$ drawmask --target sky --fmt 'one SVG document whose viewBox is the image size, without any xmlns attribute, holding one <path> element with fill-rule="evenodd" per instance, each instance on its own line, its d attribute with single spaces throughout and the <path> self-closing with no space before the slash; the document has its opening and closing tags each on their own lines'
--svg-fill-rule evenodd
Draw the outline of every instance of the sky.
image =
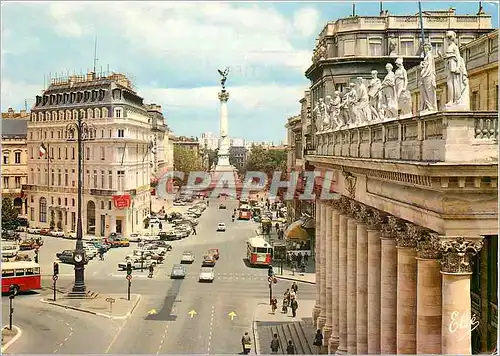
<svg viewBox="0 0 500 356">
<path fill-rule="evenodd" d="M 217 93 L 220 89 L 220 77 L 216 69 L 231 68 L 226 85 L 230 95 L 228 106 L 229 124 L 229 136 L 245 138 L 252 141 L 271 141 L 278 142 L 286 137 L 286 119 L 300 113 L 299 101 L 310 84 L 304 73 L 311 64 L 311 57 L 316 37 L 327 22 L 350 16 L 353 2 L 80 2 L 2 2 L 1 65 L 1 108 L 4 113 L 9 106 L 17 110 L 24 108 L 26 99 L 29 109 L 40 92 L 49 74 L 53 77 L 84 73 L 93 67 L 95 37 L 97 36 L 97 71 L 108 70 L 127 74 L 145 103 L 160 104 L 168 125 L 177 135 L 200 136 L 202 132 L 219 132 L 219 105 Z M 422 2 L 422 10 L 456 8 L 458 14 L 476 14 L 479 2 Z M 418 2 L 384 2 L 384 8 L 393 14 L 413 14 L 418 12 Z M 356 2 L 356 14 L 378 16 L 379 2 Z M 498 4 L 494 2 L 483 2 L 484 11 L 493 16 L 492 23 L 494 28 L 498 28 Z"/>
</svg>

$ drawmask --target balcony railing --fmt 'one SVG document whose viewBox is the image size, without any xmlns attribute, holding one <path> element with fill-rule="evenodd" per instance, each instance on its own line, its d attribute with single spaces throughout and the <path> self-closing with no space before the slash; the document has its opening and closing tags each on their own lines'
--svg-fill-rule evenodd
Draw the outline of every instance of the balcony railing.
<svg viewBox="0 0 500 356">
<path fill-rule="evenodd" d="M 317 145 L 313 155 L 395 160 L 434 162 L 490 162 L 498 160 L 498 112 L 438 112 L 427 115 L 363 125 L 355 127 L 349 127 L 334 131 L 317 132 Z"/>
</svg>

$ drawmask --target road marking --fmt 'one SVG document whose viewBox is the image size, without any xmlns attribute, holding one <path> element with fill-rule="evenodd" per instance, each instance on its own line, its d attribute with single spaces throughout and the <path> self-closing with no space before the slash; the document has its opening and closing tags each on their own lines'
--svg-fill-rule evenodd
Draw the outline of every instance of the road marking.
<svg viewBox="0 0 500 356">
<path fill-rule="evenodd" d="M 188 315 L 190 315 L 192 319 L 197 313 L 194 309 L 190 311 L 189 310 Z"/>
<path fill-rule="evenodd" d="M 216 306 L 212 306 L 212 310 L 210 324 L 209 330 L 208 345 L 208 354 L 210 354 L 211 343 L 213 327 L 214 318 L 215 310 L 214 311 L 215 307 Z"/>
<path fill-rule="evenodd" d="M 53 351 L 53 354 L 56 354 L 63 345 L 70 339 L 74 332 L 73 327 L 67 322 L 61 319 L 58 319 L 50 315 L 46 315 L 50 318 L 51 318 L 60 323 L 64 323 L 69 329 L 69 332 L 66 338 L 61 342 L 57 344 L 57 348 Z"/>
<path fill-rule="evenodd" d="M 161 340 L 156 354 L 159 355 L 163 344 L 167 333 L 168 328 L 168 324 L 166 324 L 164 332 Z"/>
<path fill-rule="evenodd" d="M 120 326 L 116 334 L 105 351 L 104 353 L 107 354 L 111 348 L 118 338 L 118 337 L 130 318 L 127 318 L 124 323 Z"/>
</svg>

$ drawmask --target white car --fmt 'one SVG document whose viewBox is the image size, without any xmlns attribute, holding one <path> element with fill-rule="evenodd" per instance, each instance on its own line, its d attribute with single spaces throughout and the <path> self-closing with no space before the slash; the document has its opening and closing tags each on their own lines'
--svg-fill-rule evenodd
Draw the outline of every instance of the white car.
<svg viewBox="0 0 500 356">
<path fill-rule="evenodd" d="M 176 201 L 172 204 L 175 206 L 185 206 L 186 204 L 186 202 L 182 201 Z"/>
<path fill-rule="evenodd" d="M 155 217 L 151 217 L 149 221 L 150 224 L 160 224 L 160 219 L 158 217 L 154 216 Z"/>
<path fill-rule="evenodd" d="M 191 252 L 183 252 L 181 259 L 181 264 L 184 263 L 193 263 L 195 260 L 195 255 Z"/>
<path fill-rule="evenodd" d="M 218 223 L 217 228 L 218 233 L 220 231 L 224 232 L 226 231 L 226 227 L 225 223 Z"/>
<path fill-rule="evenodd" d="M 149 258 L 145 258 L 141 264 L 141 259 L 134 256 L 133 259 L 131 256 L 127 256 L 127 257 L 124 262 L 118 263 L 118 269 L 122 270 L 126 270 L 127 266 L 127 263 L 130 262 L 132 263 L 132 268 L 135 269 L 140 269 L 142 264 L 142 268 L 147 269 L 151 265 L 156 266 L 156 262 Z"/>
<path fill-rule="evenodd" d="M 69 239 L 76 239 L 76 232 L 72 231 L 70 231 L 67 236 Z"/>
<path fill-rule="evenodd" d="M 40 229 L 39 228 L 35 228 L 31 227 L 27 229 L 27 232 L 30 234 L 38 234 L 40 233 Z"/>
<path fill-rule="evenodd" d="M 139 242 L 141 241 L 141 237 L 140 235 L 136 233 L 133 233 L 129 235 L 128 240 L 131 242 Z"/>
<path fill-rule="evenodd" d="M 85 254 L 90 258 L 92 258 L 96 256 L 98 252 L 97 248 L 93 245 L 89 244 L 84 244 L 84 246 Z"/>
<path fill-rule="evenodd" d="M 151 234 L 150 232 L 144 232 L 140 237 L 140 241 L 155 241 L 160 240 L 160 238 L 159 236 L 155 234 Z"/>
<path fill-rule="evenodd" d="M 17 245 L 9 244 L 2 244 L 1 254 L 2 258 L 11 258 L 17 256 L 19 249 Z"/>
<path fill-rule="evenodd" d="M 202 282 L 206 281 L 213 282 L 214 280 L 215 275 L 214 274 L 214 269 L 210 267 L 202 267 L 200 271 L 199 277 L 199 281 Z"/>
<path fill-rule="evenodd" d="M 63 237 L 65 236 L 63 231 L 51 231 L 50 234 L 51 236 L 56 237 Z"/>
</svg>

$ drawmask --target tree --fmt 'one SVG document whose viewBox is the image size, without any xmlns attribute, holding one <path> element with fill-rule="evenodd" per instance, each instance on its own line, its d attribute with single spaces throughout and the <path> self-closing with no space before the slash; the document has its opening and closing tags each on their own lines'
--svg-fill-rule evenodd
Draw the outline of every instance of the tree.
<svg viewBox="0 0 500 356">
<path fill-rule="evenodd" d="M 4 198 L 2 201 L 1 215 L 2 217 L 2 230 L 14 230 L 18 227 L 18 222 L 17 218 L 19 213 L 19 211 L 13 204 L 12 200 L 8 198 Z"/>
<path fill-rule="evenodd" d="M 176 145 L 174 148 L 174 170 L 176 171 L 185 173 L 185 181 L 190 172 L 203 170 L 202 162 L 196 151 L 188 148 Z"/>
<path fill-rule="evenodd" d="M 248 156 L 245 171 L 258 171 L 266 173 L 269 178 L 273 176 L 274 172 L 279 171 L 286 171 L 287 152 L 284 150 L 269 150 L 265 148 L 261 145 L 254 145 L 251 149 Z"/>
</svg>

